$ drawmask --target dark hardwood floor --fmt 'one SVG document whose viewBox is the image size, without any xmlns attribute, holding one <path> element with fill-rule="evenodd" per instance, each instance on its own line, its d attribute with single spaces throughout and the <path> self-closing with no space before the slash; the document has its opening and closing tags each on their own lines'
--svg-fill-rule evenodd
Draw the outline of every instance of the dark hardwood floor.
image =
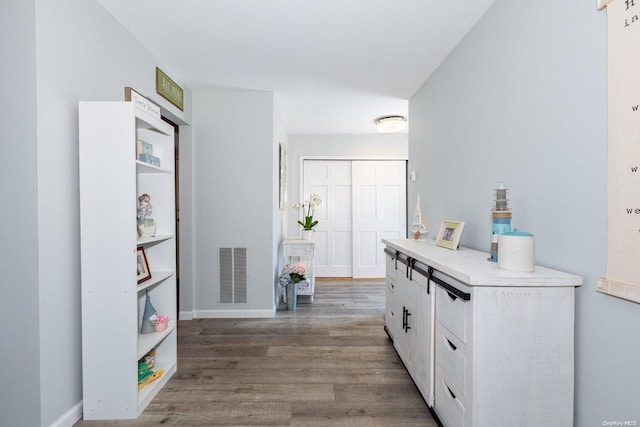
<svg viewBox="0 0 640 427">
<path fill-rule="evenodd" d="M 385 287 L 383 280 L 339 280 L 319 279 L 316 283 L 316 295 L 313 303 L 305 303 L 301 296 L 296 311 L 279 310 L 274 319 L 202 319 L 180 322 L 178 332 L 178 371 L 137 420 L 105 421 L 79 421 L 74 427 L 103 426 L 344 426 L 433 426 L 437 425 L 383 330 L 384 297 Z"/>
</svg>

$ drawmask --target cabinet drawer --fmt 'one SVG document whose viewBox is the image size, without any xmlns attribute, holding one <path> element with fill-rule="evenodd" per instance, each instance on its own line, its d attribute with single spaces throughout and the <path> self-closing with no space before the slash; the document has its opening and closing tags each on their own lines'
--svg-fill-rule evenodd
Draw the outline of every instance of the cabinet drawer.
<svg viewBox="0 0 640 427">
<path fill-rule="evenodd" d="M 466 362 L 465 348 L 463 344 L 455 338 L 451 336 L 449 332 L 443 328 L 437 326 L 435 336 L 435 358 L 437 365 L 448 378 L 448 385 L 455 394 L 461 396 L 465 394 L 465 382 L 467 377 L 465 368 Z"/>
<path fill-rule="evenodd" d="M 395 263 L 396 265 L 396 259 L 387 254 L 386 259 L 386 273 L 387 277 L 395 277 L 396 275 L 396 268 Z"/>
<path fill-rule="evenodd" d="M 288 245 L 286 249 L 286 256 L 309 256 L 311 253 L 311 249 L 309 245 Z"/>
<path fill-rule="evenodd" d="M 470 311 L 470 303 L 454 295 L 440 286 L 436 286 L 436 320 L 439 322 L 451 332 L 462 342 L 466 344 L 466 330 L 468 311 Z"/>
<path fill-rule="evenodd" d="M 396 285 L 394 280 L 390 278 L 386 278 L 386 283 L 387 287 L 386 292 L 387 299 L 393 298 L 395 291 Z"/>
<path fill-rule="evenodd" d="M 448 380 L 441 370 L 436 369 L 435 380 L 435 411 L 443 426 L 452 427 L 464 427 L 465 407 L 462 397 L 455 394 L 448 384 Z"/>
<path fill-rule="evenodd" d="M 389 335 L 391 339 L 394 339 L 395 335 L 395 330 L 394 326 L 396 322 L 395 318 L 395 314 L 392 307 L 387 306 L 385 312 L 385 325 L 387 334 Z"/>
</svg>

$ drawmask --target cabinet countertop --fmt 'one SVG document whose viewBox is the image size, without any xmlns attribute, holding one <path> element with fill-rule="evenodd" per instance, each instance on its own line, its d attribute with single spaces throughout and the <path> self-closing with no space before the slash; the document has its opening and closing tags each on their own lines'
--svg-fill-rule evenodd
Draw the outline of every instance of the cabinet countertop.
<svg viewBox="0 0 640 427">
<path fill-rule="evenodd" d="M 582 277 L 552 269 L 536 265 L 533 272 L 515 272 L 498 269 L 497 263 L 488 260 L 490 254 L 469 248 L 461 247 L 456 251 L 437 246 L 434 239 L 415 240 L 411 239 L 382 239 L 383 243 L 388 247 L 399 251 L 469 286 L 502 287 L 573 287 L 580 286 L 583 282 Z"/>
</svg>

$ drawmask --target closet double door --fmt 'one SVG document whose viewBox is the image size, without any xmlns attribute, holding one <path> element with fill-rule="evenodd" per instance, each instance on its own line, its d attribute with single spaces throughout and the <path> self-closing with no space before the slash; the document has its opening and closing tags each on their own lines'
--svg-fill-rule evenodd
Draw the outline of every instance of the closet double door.
<svg viewBox="0 0 640 427">
<path fill-rule="evenodd" d="M 315 231 L 315 261 L 316 277 L 345 277 L 364 278 L 385 277 L 385 263 L 383 238 L 406 238 L 406 160 L 304 160 L 303 165 L 303 195 L 306 200 L 313 193 L 321 195 L 324 204 L 317 208 L 314 217 L 320 221 Z"/>
</svg>

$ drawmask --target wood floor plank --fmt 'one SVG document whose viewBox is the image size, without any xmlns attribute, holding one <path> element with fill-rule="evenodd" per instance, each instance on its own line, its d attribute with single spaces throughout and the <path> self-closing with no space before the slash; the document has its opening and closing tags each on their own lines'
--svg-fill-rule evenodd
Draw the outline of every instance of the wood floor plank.
<svg viewBox="0 0 640 427">
<path fill-rule="evenodd" d="M 178 370 L 137 420 L 101 421 L 79 421 L 74 427 L 121 426 L 146 427 L 162 425 L 173 426 L 396 426 L 437 426 L 421 396 L 406 371 L 384 331 L 385 284 L 383 280 L 318 279 L 316 283 L 316 295 L 313 303 L 301 297 L 296 311 L 286 311 L 283 304 L 274 319 L 199 319 L 178 322 Z"/>
</svg>

